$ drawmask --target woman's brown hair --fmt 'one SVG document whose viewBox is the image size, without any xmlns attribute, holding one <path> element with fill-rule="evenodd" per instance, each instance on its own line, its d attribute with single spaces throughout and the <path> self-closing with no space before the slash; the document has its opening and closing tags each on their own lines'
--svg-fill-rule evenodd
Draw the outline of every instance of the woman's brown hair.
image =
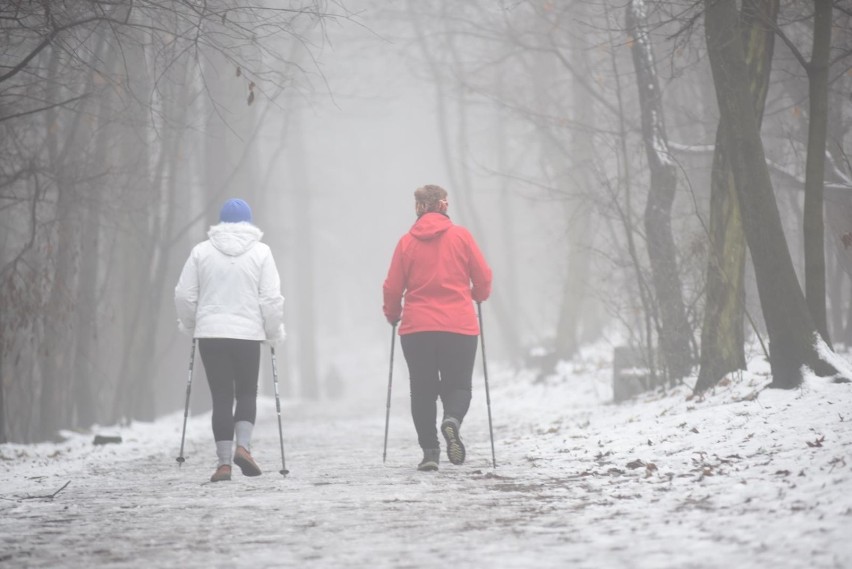
<svg viewBox="0 0 852 569">
<path fill-rule="evenodd" d="M 426 185 L 415 190 L 414 195 L 416 203 L 416 212 L 418 217 L 429 212 L 440 212 L 442 213 L 446 211 L 446 205 L 447 191 L 436 185 Z"/>
</svg>

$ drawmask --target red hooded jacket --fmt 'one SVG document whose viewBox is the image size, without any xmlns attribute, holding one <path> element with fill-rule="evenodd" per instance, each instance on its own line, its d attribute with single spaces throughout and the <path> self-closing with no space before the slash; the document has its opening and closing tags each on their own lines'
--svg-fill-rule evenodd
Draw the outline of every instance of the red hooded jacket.
<svg viewBox="0 0 852 569">
<path fill-rule="evenodd" d="M 384 302 L 383 309 L 387 320 L 392 323 L 401 319 L 399 335 L 428 331 L 441 331 L 469 335 L 479 335 L 478 321 L 472 301 L 482 302 L 488 298 L 491 290 L 492 272 L 472 236 L 464 227 L 454 225 L 446 215 L 434 212 L 423 214 L 400 240 L 395 250 L 383 289 Z"/>
</svg>

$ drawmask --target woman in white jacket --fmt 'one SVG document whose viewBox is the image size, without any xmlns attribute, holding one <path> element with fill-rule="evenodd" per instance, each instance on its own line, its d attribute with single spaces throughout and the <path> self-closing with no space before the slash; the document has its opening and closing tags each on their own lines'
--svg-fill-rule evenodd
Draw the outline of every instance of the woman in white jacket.
<svg viewBox="0 0 852 569">
<path fill-rule="evenodd" d="M 245 201 L 231 198 L 220 209 L 220 223 L 210 228 L 207 240 L 195 246 L 185 264 L 175 291 L 175 301 L 180 327 L 196 338 L 210 388 L 213 402 L 212 425 L 219 465 L 211 478 L 212 483 L 231 479 L 231 459 L 247 477 L 260 475 L 261 471 L 250 454 L 251 435 L 256 416 L 256 404 L 261 342 L 277 342 L 284 339 L 283 314 L 283 297 L 280 291 L 280 279 L 270 248 L 260 241 L 263 232 L 252 223 L 251 209 Z M 232 446 L 236 434 L 236 451 Z"/>
</svg>

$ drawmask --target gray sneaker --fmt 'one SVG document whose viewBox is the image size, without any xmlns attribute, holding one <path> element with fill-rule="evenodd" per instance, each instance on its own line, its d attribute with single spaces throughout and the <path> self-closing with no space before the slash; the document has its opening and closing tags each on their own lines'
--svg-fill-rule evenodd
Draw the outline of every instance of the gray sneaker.
<svg viewBox="0 0 852 569">
<path fill-rule="evenodd" d="M 455 465 L 459 465 L 463 464 L 466 456 L 466 451 L 459 434 L 460 422 L 456 419 L 452 417 L 445 417 L 441 424 L 441 432 L 446 440 L 447 450 L 447 455 L 451 463 Z"/>
<path fill-rule="evenodd" d="M 439 464 L 440 449 L 423 449 L 423 458 L 416 469 L 419 471 L 437 471 Z"/>
</svg>

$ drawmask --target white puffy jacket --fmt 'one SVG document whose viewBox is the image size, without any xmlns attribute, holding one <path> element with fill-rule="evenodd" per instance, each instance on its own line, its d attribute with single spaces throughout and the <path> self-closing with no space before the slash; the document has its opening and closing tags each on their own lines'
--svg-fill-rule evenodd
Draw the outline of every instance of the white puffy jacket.
<svg viewBox="0 0 852 569">
<path fill-rule="evenodd" d="M 259 228 L 247 222 L 234 223 L 220 223 L 210 228 L 207 240 L 195 246 L 185 264 L 175 290 L 175 302 L 180 328 L 192 334 L 194 338 L 223 338 L 280 341 L 284 339 L 283 315 L 284 299 L 280 291 L 280 278 L 270 248 L 260 241 L 263 234 Z"/>
</svg>

